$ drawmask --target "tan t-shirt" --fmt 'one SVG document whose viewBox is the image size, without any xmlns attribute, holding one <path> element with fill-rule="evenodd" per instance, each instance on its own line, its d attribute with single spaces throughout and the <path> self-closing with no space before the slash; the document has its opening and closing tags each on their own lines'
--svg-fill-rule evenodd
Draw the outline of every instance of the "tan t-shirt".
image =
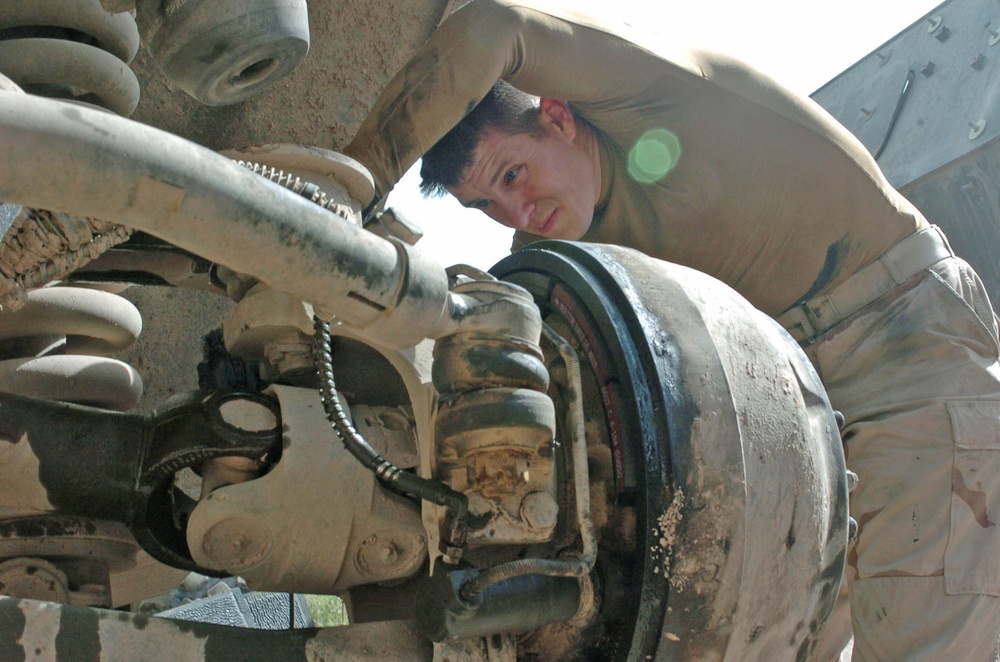
<svg viewBox="0 0 1000 662">
<path fill-rule="evenodd" d="M 928 223 L 916 209 L 890 186 L 862 144 L 810 99 L 793 93 L 749 67 L 720 54 L 681 48 L 666 38 L 655 39 L 547 4 L 514 0 L 476 0 L 450 17 L 383 93 L 346 152 L 370 168 L 383 194 L 501 78 L 527 93 L 569 101 L 575 112 L 597 130 L 603 189 L 593 224 L 582 240 L 633 247 L 655 257 L 690 266 L 725 281 L 768 314 L 777 315 L 799 301 L 831 289 L 899 241 Z"/>
</svg>

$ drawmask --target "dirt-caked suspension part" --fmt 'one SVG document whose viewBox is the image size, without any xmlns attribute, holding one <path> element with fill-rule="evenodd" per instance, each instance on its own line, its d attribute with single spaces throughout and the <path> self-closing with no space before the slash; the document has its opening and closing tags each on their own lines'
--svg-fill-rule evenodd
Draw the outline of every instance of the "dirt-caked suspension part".
<svg viewBox="0 0 1000 662">
<path fill-rule="evenodd" d="M 546 393 L 549 378 L 538 343 L 542 324 L 534 303 L 522 288 L 503 282 L 475 280 L 453 286 L 451 292 L 464 296 L 470 304 L 460 332 L 438 339 L 434 348 L 433 382 L 440 398 L 435 424 L 437 474 L 455 489 L 469 496 L 471 523 L 469 535 L 469 546 L 540 543 L 550 538 L 559 512 L 554 496 L 554 468 L 552 446 L 555 424 L 554 406 Z"/>
<path fill-rule="evenodd" d="M 263 92 L 292 71 L 308 53 L 310 40 L 306 0 L 135 0 L 142 36 L 157 63 L 168 78 L 191 96 L 204 104 L 213 106 L 232 104 Z"/>
<path fill-rule="evenodd" d="M 105 10 L 99 0 L 33 0 L 29 2 L 6 2 L 0 5 L 0 71 L 30 93 L 94 105 L 124 116 L 130 116 L 138 104 L 140 91 L 137 79 L 129 66 L 139 47 L 139 35 L 133 14 L 126 12 L 111 13 Z"/>
</svg>

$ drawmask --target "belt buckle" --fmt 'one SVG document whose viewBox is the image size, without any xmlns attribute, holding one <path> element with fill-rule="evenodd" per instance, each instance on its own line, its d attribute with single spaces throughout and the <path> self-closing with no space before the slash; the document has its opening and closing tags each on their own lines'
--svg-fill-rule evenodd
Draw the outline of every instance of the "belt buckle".
<svg viewBox="0 0 1000 662">
<path fill-rule="evenodd" d="M 791 313 L 794 317 L 794 322 L 788 326 L 787 330 L 797 341 L 802 346 L 807 346 L 812 344 L 816 339 L 818 326 L 810 308 L 805 302 L 788 311 L 785 315 Z"/>
</svg>

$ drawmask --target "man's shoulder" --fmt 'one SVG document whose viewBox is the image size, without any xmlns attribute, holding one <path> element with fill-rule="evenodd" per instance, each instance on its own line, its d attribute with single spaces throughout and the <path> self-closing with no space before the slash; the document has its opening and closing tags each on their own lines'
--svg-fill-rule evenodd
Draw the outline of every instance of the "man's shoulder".
<svg viewBox="0 0 1000 662">
<path fill-rule="evenodd" d="M 678 34 L 667 34 L 660 30 L 661 21 L 655 20 L 644 10 L 623 13 L 615 3 L 601 2 L 581 3 L 577 0 L 490 0 L 495 3 L 509 7 L 535 11 L 587 28 L 593 29 L 627 41 L 663 59 L 693 72 L 700 72 L 693 54 L 694 49 Z"/>
</svg>

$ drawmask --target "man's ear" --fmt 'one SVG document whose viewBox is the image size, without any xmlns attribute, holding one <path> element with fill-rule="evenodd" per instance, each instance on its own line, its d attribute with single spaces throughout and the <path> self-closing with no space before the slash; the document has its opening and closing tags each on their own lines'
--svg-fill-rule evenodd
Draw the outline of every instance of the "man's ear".
<svg viewBox="0 0 1000 662">
<path fill-rule="evenodd" d="M 548 98 L 541 98 L 539 104 L 539 117 L 543 127 L 555 129 L 570 141 L 575 138 L 576 130 L 575 118 L 566 101 Z"/>
</svg>

